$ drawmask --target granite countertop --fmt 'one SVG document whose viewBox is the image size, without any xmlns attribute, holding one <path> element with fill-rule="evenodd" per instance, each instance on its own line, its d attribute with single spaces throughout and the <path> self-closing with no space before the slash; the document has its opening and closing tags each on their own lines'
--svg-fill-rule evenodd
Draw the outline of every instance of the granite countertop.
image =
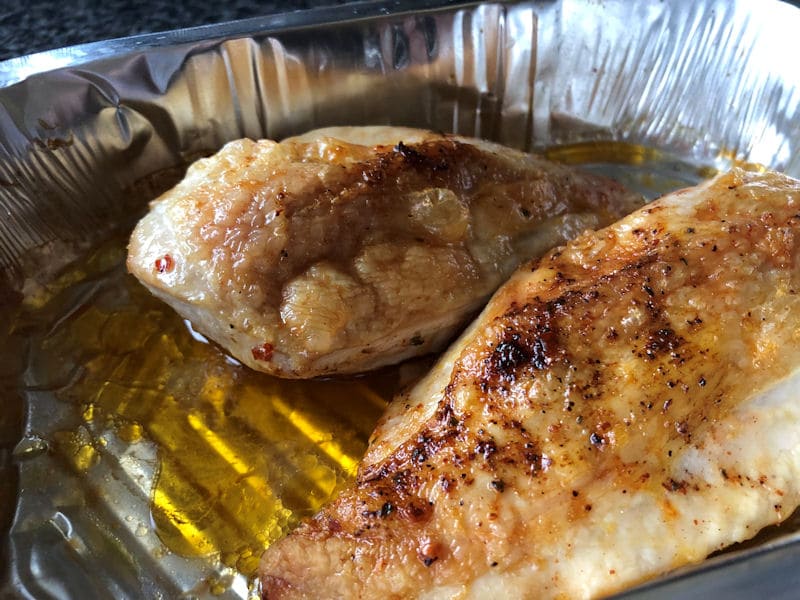
<svg viewBox="0 0 800 600">
<path fill-rule="evenodd" d="M 220 0 L 213 2 L 202 0 L 175 1 L 167 0 L 30 0 L 18 3 L 0 2 L 0 61 L 33 53 L 76 44 L 216 23 L 320 6 L 331 6 L 345 4 L 347 0 L 304 0 L 300 1 Z"/>
<path fill-rule="evenodd" d="M 308 8 L 346 4 L 349 0 L 219 0 L 215 1 L 201 0 L 102 0 L 29 0 L 17 3 L 0 1 L 0 61 L 37 52 L 83 43 L 216 23 Z M 784 0 L 796 6 L 800 5 L 800 0 Z"/>
</svg>

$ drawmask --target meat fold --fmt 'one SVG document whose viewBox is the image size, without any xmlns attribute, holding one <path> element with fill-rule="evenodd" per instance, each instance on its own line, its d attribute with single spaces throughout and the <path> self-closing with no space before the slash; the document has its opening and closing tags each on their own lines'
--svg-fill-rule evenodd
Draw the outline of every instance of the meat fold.
<svg viewBox="0 0 800 600">
<path fill-rule="evenodd" d="M 375 432 L 355 481 L 316 515 L 266 551 L 260 564 L 264 598 L 587 598 L 604 596 L 703 558 L 790 516 L 800 499 L 800 182 L 775 172 L 757 173 L 736 169 L 699 186 L 667 195 L 603 230 L 588 233 L 522 267 L 495 294 L 483 312 L 420 383 L 394 400 Z"/>
<path fill-rule="evenodd" d="M 520 263 L 590 228 L 602 227 L 642 205 L 641 198 L 612 181 L 481 140 L 396 127 L 356 127 L 319 130 L 280 142 L 243 140 L 231 142 L 213 156 L 191 165 L 184 180 L 153 203 L 130 237 L 128 268 L 146 287 L 232 355 L 250 367 L 290 379 L 363 371 L 443 348 Z"/>
</svg>

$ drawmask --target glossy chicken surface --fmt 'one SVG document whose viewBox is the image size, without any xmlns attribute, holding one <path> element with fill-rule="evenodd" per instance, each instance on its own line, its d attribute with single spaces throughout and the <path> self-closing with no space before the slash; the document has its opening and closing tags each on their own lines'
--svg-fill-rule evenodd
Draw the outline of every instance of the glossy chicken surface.
<svg viewBox="0 0 800 600">
<path fill-rule="evenodd" d="M 418 130 L 388 127 L 322 129 L 280 142 L 242 140 L 230 143 L 214 156 L 194 163 L 181 183 L 155 201 L 130 238 L 128 269 L 155 294 L 243 363 L 255 369 L 290 378 L 364 371 L 443 347 L 519 264 L 588 229 L 606 225 L 641 205 L 641 199 L 614 182 L 491 143 Z"/>
<path fill-rule="evenodd" d="M 265 552 L 261 567 L 264 598 L 580 598 L 604 596 L 702 558 L 789 516 L 800 498 L 800 183 L 777 173 L 758 174 L 735 170 L 702 185 L 666 196 L 602 231 L 587 234 L 521 269 L 495 294 L 486 309 L 419 384 L 394 400 L 374 435 L 356 481 L 314 517 Z"/>
</svg>

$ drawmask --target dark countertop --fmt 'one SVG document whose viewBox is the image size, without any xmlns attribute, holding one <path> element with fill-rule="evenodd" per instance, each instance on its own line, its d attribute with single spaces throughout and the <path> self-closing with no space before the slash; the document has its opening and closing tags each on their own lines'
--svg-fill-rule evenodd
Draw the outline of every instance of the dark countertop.
<svg viewBox="0 0 800 600">
<path fill-rule="evenodd" d="M 82 43 L 171 30 L 323 6 L 345 5 L 349 0 L 272 0 L 184 0 L 31 0 L 13 3 L 9 0 L 0 0 L 0 61 L 41 51 Z M 800 0 L 784 0 L 799 6 Z"/>
<path fill-rule="evenodd" d="M 216 23 L 321 6 L 345 5 L 346 0 L 263 1 L 257 0 L 192 0 L 186 1 L 160 0 L 31 0 L 15 3 L 0 1 L 0 61 L 33 53 L 76 44 Z"/>
</svg>

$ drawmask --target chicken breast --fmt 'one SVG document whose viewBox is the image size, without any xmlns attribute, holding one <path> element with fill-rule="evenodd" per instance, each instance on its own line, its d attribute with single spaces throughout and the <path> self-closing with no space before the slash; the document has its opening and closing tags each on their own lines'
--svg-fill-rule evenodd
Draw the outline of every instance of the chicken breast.
<svg viewBox="0 0 800 600">
<path fill-rule="evenodd" d="M 411 129 L 384 127 L 325 129 L 280 142 L 242 140 L 230 143 L 214 156 L 194 163 L 181 183 L 151 204 L 151 210 L 136 227 L 129 244 L 128 270 L 203 333 L 250 367 L 284 377 L 303 377 L 363 371 L 443 347 L 522 261 L 537 255 L 587 229 L 605 225 L 641 205 L 641 199 L 614 182 L 487 142 Z"/>
<path fill-rule="evenodd" d="M 519 270 L 495 295 L 483 313 L 442 358 L 432 372 L 407 394 L 396 398 L 374 436 L 356 481 L 317 515 L 264 553 L 261 568 L 264 598 L 583 598 L 603 596 L 702 558 L 789 516 L 800 497 L 800 182 L 776 173 L 758 174 L 736 170 L 700 186 L 666 196 L 602 231 L 585 235 Z"/>
</svg>

